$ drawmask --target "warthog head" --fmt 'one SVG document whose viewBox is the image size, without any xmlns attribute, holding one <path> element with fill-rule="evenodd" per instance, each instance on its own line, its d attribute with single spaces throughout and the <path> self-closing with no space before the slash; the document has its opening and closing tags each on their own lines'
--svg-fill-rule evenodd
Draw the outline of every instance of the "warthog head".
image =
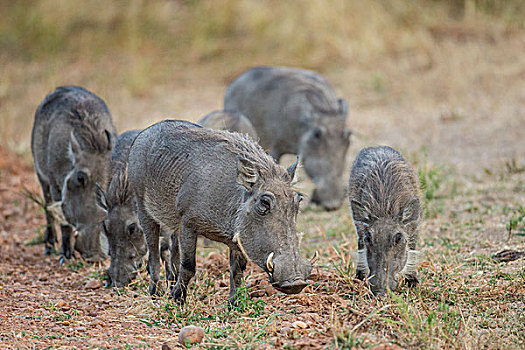
<svg viewBox="0 0 525 350">
<path fill-rule="evenodd" d="M 380 296 L 387 294 L 387 288 L 394 292 L 397 288 L 399 276 L 407 262 L 408 227 L 416 223 L 419 217 L 419 200 L 415 198 L 401 208 L 395 217 L 376 217 L 368 211 L 366 207 L 353 199 L 351 202 L 352 215 L 357 227 L 364 233 L 359 239 L 363 240 L 360 245 L 366 248 L 358 252 L 360 254 L 366 254 L 366 257 L 359 257 L 368 264 L 363 268 L 368 269 L 369 282 L 373 293 Z"/>
<path fill-rule="evenodd" d="M 234 238 L 245 255 L 267 272 L 272 286 L 282 292 L 291 294 L 298 293 L 307 285 L 306 281 L 312 270 L 311 262 L 301 257 L 298 250 L 298 240 L 296 230 L 296 219 L 301 199 L 301 195 L 292 189 L 292 182 L 297 164 L 297 160 L 286 172 L 277 167 L 269 168 L 262 168 L 247 159 L 240 159 L 238 166 L 238 175 L 237 182 L 246 189 L 243 203 L 237 214 L 236 231 Z M 276 173 L 276 169 L 282 170 Z"/>
<path fill-rule="evenodd" d="M 68 223 L 75 227 L 79 233 L 78 242 L 75 247 L 83 256 L 95 258 L 101 254 L 98 234 L 103 230 L 100 224 L 104 217 L 104 212 L 96 205 L 95 190 L 95 183 L 105 184 L 109 175 L 109 161 L 114 140 L 114 136 L 108 131 L 104 129 L 99 136 L 95 129 L 88 132 L 80 133 L 80 137 L 75 136 L 75 132 L 71 132 L 69 154 L 73 167 L 65 179 L 62 192 L 62 210 Z"/>
<path fill-rule="evenodd" d="M 340 207 L 345 197 L 343 173 L 345 168 L 346 160 L 346 156 L 350 143 L 351 131 L 346 128 L 346 121 L 347 109 L 345 101 L 339 98 L 339 110 L 335 112 L 331 111 L 310 119 L 315 120 L 311 128 L 302 138 L 301 153 L 303 165 L 306 173 L 312 180 L 316 186 L 312 196 L 312 202 L 322 206 L 327 210 L 334 210 Z M 323 114 L 317 110 L 316 114 Z"/>
<path fill-rule="evenodd" d="M 144 236 L 140 226 L 134 200 L 129 185 L 127 178 L 127 172 L 124 168 L 122 171 L 112 177 L 108 188 L 107 195 L 98 185 L 96 191 L 98 204 L 107 214 L 107 218 L 103 222 L 104 231 L 108 239 L 109 253 L 111 260 L 110 266 L 107 272 L 108 279 L 107 286 L 122 287 L 128 285 L 135 276 L 147 252 L 147 248 Z"/>
</svg>

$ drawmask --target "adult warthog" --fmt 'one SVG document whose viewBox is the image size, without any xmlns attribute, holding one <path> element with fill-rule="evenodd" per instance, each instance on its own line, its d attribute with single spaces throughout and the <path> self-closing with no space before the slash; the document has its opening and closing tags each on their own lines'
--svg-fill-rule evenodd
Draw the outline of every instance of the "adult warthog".
<svg viewBox="0 0 525 350">
<path fill-rule="evenodd" d="M 68 259 L 72 256 L 71 241 L 73 226 L 79 233 L 76 239 L 75 248 L 85 258 L 91 260 L 103 259 L 105 255 L 101 248 L 99 236 L 102 229 L 101 222 L 105 214 L 96 206 L 95 184 L 99 183 L 105 186 L 109 178 L 109 167 L 112 148 L 117 137 L 110 113 L 104 101 L 92 93 L 80 87 L 72 86 L 59 87 L 53 92 L 47 95 L 36 111 L 31 143 L 35 169 L 42 188 L 46 209 L 45 251 L 47 255 L 52 251 L 57 240 L 55 231 L 53 210 L 60 221 L 62 236 L 62 257 Z"/>
<path fill-rule="evenodd" d="M 161 227 L 180 233 L 173 241 L 171 251 L 172 266 L 178 281 L 170 293 L 176 301 L 184 302 L 188 283 L 195 273 L 196 265 L 195 259 L 197 236 L 202 235 L 212 240 L 224 243 L 230 248 L 230 301 L 234 302 L 235 290 L 240 286 L 243 272 L 249 259 L 266 271 L 273 286 L 286 293 L 299 293 L 307 284 L 306 280 L 311 271 L 311 263 L 299 256 L 296 220 L 301 196 L 293 190 L 291 183 L 297 162 L 285 171 L 251 139 L 241 134 L 200 128 L 189 128 L 176 121 L 167 120 L 153 125 L 138 135 L 130 149 L 128 170 L 130 183 L 137 198 L 139 220 L 146 236 L 149 252 L 150 294 L 156 294 L 160 268 L 158 253 L 159 235 Z"/>
<path fill-rule="evenodd" d="M 312 202 L 320 205 L 329 211 L 340 207 L 345 196 L 343 174 L 345 167 L 351 132 L 346 128 L 347 104 L 344 99 L 338 98 L 330 84 L 321 76 L 315 72 L 296 68 L 278 67 L 255 67 L 240 75 L 227 89 L 224 100 L 224 109 L 229 110 L 237 110 L 246 116 L 254 126 L 259 137 L 259 143 L 278 161 L 283 154 L 297 154 L 301 156 L 305 172 L 312 180 L 316 187 L 312 195 Z"/>
</svg>

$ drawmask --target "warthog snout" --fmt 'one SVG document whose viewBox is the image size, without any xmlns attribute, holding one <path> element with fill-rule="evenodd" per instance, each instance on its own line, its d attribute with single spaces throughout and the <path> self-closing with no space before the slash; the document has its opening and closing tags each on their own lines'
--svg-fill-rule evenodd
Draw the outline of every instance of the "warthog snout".
<svg viewBox="0 0 525 350">
<path fill-rule="evenodd" d="M 301 292 L 304 287 L 306 287 L 308 283 L 301 279 L 297 279 L 292 282 L 286 281 L 280 284 L 276 283 L 272 284 L 276 289 L 287 294 L 297 294 Z"/>
<path fill-rule="evenodd" d="M 310 276 L 312 269 L 312 262 L 301 258 L 300 257 L 296 258 L 292 256 L 288 257 L 281 254 L 276 258 L 274 260 L 274 253 L 270 253 L 267 259 L 266 267 L 269 274 L 270 281 L 273 287 L 282 292 L 288 294 L 296 294 L 301 292 L 308 284 L 305 280 Z"/>
</svg>

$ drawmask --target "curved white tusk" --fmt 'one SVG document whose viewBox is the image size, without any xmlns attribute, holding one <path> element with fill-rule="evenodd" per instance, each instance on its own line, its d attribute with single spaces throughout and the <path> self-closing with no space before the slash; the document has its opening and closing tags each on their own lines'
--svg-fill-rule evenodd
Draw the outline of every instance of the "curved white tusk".
<svg viewBox="0 0 525 350">
<path fill-rule="evenodd" d="M 318 259 L 319 257 L 319 252 L 316 250 L 313 257 L 310 260 L 310 262 L 313 266 Z"/>
<path fill-rule="evenodd" d="M 268 255 L 266 263 L 267 268 L 270 273 L 273 273 L 274 266 L 273 261 L 274 252 L 272 252 Z"/>
</svg>

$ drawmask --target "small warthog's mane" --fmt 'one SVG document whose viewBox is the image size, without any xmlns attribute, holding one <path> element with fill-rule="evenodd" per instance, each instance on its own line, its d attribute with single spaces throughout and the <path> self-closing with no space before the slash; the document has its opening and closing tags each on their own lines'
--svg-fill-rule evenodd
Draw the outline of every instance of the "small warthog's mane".
<svg viewBox="0 0 525 350">
<path fill-rule="evenodd" d="M 113 208 L 117 206 L 128 204 L 133 199 L 133 194 L 129 183 L 128 176 L 128 171 L 127 166 L 121 166 L 112 176 L 107 190 L 106 197 L 108 204 L 109 208 Z"/>
<path fill-rule="evenodd" d="M 355 177 L 354 185 L 359 188 L 349 189 L 355 193 L 359 193 L 359 200 L 369 213 L 376 217 L 391 218 L 396 218 L 402 208 L 415 197 L 420 198 L 420 192 L 417 178 L 411 166 L 405 161 L 401 159 L 383 159 L 366 168 L 366 172 L 357 171 L 351 175 Z"/>
</svg>

